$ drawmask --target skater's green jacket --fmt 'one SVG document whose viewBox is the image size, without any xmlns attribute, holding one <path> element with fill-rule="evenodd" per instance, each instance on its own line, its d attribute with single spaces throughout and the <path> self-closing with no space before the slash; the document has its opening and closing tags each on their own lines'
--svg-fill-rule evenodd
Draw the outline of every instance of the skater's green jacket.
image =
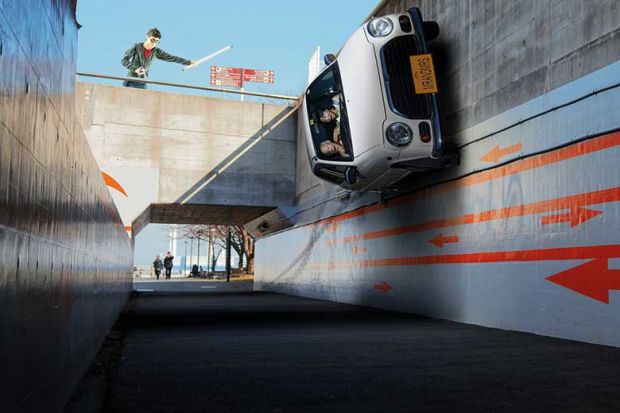
<svg viewBox="0 0 620 413">
<path fill-rule="evenodd" d="M 147 77 L 153 60 L 155 57 L 161 60 L 187 65 L 192 64 L 190 60 L 175 56 L 168 53 L 157 47 L 153 48 L 151 53 L 148 59 L 145 58 L 144 53 L 144 48 L 142 43 L 136 43 L 126 51 L 121 61 L 122 65 L 128 69 L 128 77 L 139 77 L 135 72 L 135 70 L 141 67 L 145 69 L 146 75 Z"/>
</svg>

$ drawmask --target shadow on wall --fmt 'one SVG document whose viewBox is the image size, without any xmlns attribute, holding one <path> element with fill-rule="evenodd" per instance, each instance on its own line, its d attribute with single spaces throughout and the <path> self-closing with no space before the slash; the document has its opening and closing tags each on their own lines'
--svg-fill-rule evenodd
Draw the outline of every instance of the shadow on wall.
<svg viewBox="0 0 620 413">
<path fill-rule="evenodd" d="M 322 237 L 327 233 L 336 231 L 335 224 L 327 225 L 320 223 L 315 224 L 310 224 L 312 228 L 308 241 L 301 250 L 302 252 L 296 256 L 289 259 L 290 264 L 279 273 L 273 277 L 273 279 L 265 283 L 266 286 L 272 285 L 276 285 L 286 278 L 286 282 L 290 282 L 294 280 L 289 278 L 292 274 L 304 274 L 310 262 L 315 245 L 320 242 L 328 242 Z M 335 214 L 336 216 L 346 211 L 348 206 L 346 203 L 343 203 L 339 210 Z M 320 213 L 326 208 L 327 204 L 322 204 Z M 330 214 L 334 211 L 330 210 Z M 317 248 L 321 248 L 320 244 Z M 317 286 L 321 286 L 321 284 L 317 284 Z"/>
<path fill-rule="evenodd" d="M 185 204 L 216 204 L 274 206 L 284 205 L 288 206 L 293 205 L 295 181 L 295 136 L 286 139 L 288 129 L 295 131 L 286 122 L 296 111 L 297 107 L 286 107 L 223 160 L 177 198 L 176 203 Z"/>
<path fill-rule="evenodd" d="M 451 75 L 456 68 L 456 65 L 451 54 L 451 49 L 450 44 L 440 38 L 430 43 L 429 48 L 433 56 L 437 73 L 439 89 L 439 107 L 442 120 L 442 133 L 444 140 L 444 145 L 447 150 L 453 149 L 458 146 L 458 142 L 454 142 L 455 135 L 466 126 L 461 120 L 465 117 L 459 108 L 458 94 L 448 92 L 455 89 L 456 78 Z"/>
</svg>

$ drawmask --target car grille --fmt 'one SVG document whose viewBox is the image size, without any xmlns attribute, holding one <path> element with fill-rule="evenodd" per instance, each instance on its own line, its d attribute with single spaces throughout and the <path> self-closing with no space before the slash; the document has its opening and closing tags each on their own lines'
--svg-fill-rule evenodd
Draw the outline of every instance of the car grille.
<svg viewBox="0 0 620 413">
<path fill-rule="evenodd" d="M 413 119 L 424 118 L 429 118 L 431 113 L 430 104 L 430 99 L 425 95 L 416 95 L 415 92 L 409 56 L 419 54 L 416 37 L 412 35 L 410 36 L 402 36 L 394 38 L 381 48 L 381 54 L 385 84 L 391 109 L 395 112 L 407 118 Z"/>
</svg>

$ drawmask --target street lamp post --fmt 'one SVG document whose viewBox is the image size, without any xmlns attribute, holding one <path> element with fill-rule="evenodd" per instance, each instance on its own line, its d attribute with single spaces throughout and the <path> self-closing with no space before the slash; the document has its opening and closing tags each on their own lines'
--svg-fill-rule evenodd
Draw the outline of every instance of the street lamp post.
<svg viewBox="0 0 620 413">
<path fill-rule="evenodd" d="M 190 236 L 190 273 L 191 271 L 192 266 L 193 252 L 193 243 L 194 237 L 192 236 Z"/>
<path fill-rule="evenodd" d="M 186 272 L 187 266 L 187 239 L 185 239 L 184 242 L 184 249 L 185 247 L 184 254 L 184 261 L 183 272 L 186 277 L 187 273 L 187 270 Z"/>
<path fill-rule="evenodd" d="M 230 224 L 227 228 L 226 247 L 226 281 L 230 283 L 231 267 L 231 229 Z"/>
<path fill-rule="evenodd" d="M 208 227 L 207 248 L 208 249 L 207 256 L 207 276 L 209 277 L 210 274 L 212 269 L 211 270 L 212 255 L 211 257 L 212 249 L 212 227 L 210 226 Z"/>
<path fill-rule="evenodd" d="M 199 266 L 200 260 L 200 236 L 198 236 L 197 239 L 197 265 L 199 272 L 200 270 L 200 264 Z"/>
</svg>

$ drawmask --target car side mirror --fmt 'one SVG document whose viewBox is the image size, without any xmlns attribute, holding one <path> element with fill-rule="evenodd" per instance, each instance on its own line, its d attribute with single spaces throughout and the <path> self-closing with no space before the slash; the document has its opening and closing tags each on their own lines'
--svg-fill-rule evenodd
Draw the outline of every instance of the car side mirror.
<svg viewBox="0 0 620 413">
<path fill-rule="evenodd" d="M 326 65 L 329 65 L 336 60 L 336 59 L 335 55 L 331 54 L 326 54 L 324 57 L 324 61 Z"/>
<path fill-rule="evenodd" d="M 357 179 L 357 172 L 356 167 L 351 166 L 347 166 L 345 169 L 344 174 L 344 179 L 347 184 L 352 185 L 356 183 Z"/>
</svg>

